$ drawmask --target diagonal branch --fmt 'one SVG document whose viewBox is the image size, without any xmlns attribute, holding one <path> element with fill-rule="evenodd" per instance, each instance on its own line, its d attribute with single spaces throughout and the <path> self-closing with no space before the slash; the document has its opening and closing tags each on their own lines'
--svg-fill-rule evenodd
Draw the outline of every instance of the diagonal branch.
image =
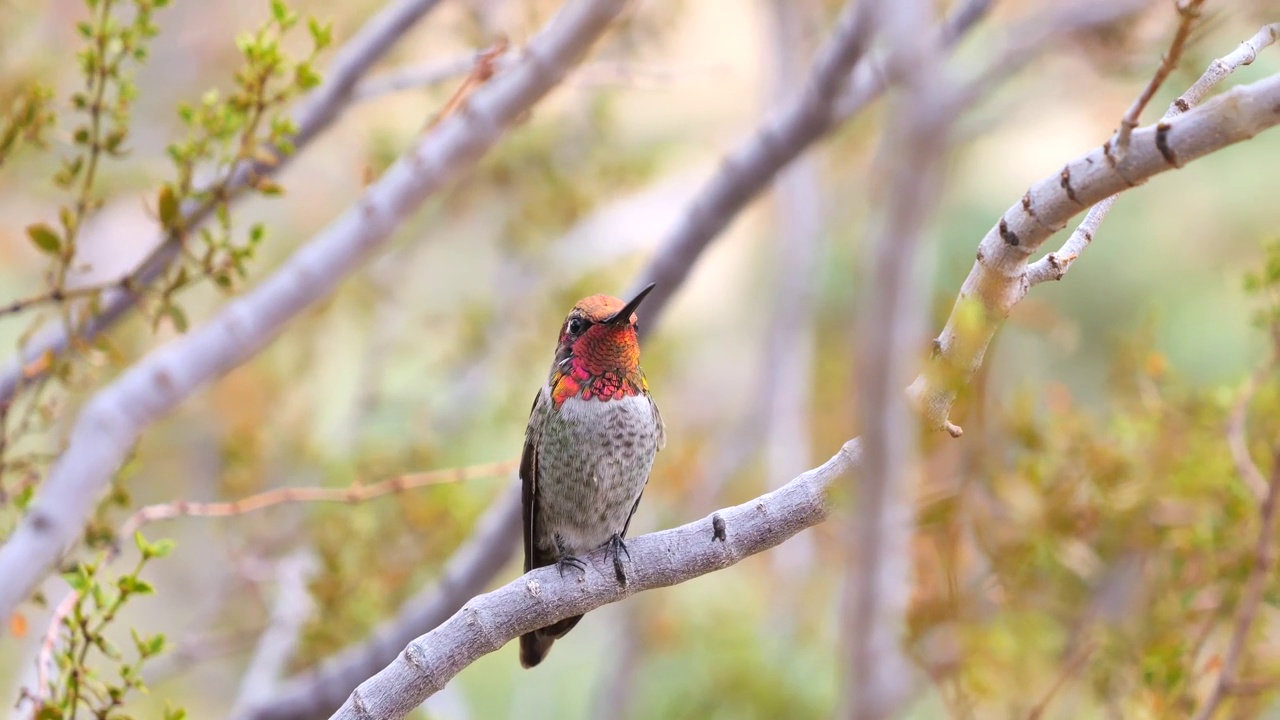
<svg viewBox="0 0 1280 720">
<path fill-rule="evenodd" d="M 1121 120 L 1119 129 L 1112 144 L 1112 156 L 1117 160 L 1122 159 L 1127 151 L 1132 132 L 1137 127 L 1142 112 L 1169 75 L 1176 67 L 1193 25 L 1200 15 L 1200 9 L 1205 0 L 1186 0 L 1185 4 L 1177 7 L 1181 19 L 1168 50 L 1164 55 L 1152 78 L 1131 105 Z"/>
<path fill-rule="evenodd" d="M 1061 170 L 1033 184 L 1017 204 L 1009 208 L 981 241 L 974 266 L 965 281 L 946 325 L 934 343 L 933 358 L 907 391 L 931 423 L 957 436 L 963 431 L 948 418 L 957 391 L 980 366 L 987 347 L 1005 317 L 1030 289 L 1033 277 L 1027 267 L 1028 260 L 1048 238 L 1082 210 L 1117 193 L 1135 187 L 1155 175 L 1182 166 L 1230 144 L 1243 141 L 1280 122 L 1274 99 L 1280 94 L 1280 74 L 1228 91 L 1202 107 L 1135 132 L 1125 158 L 1111 166 L 1105 145 L 1065 164 Z"/>
<path fill-rule="evenodd" d="M 579 576 L 560 577 L 554 567 L 536 570 L 494 591 L 474 598 L 447 621 L 410 643 L 390 665 L 360 685 L 334 717 L 349 720 L 401 718 L 482 655 L 496 651 L 518 635 L 562 618 L 586 612 L 646 590 L 674 585 L 729 566 L 772 547 L 828 517 L 824 491 L 853 468 L 861 458 L 858 440 L 852 440 L 822 466 L 807 472 L 776 491 L 686 525 L 629 540 L 628 584 L 619 586 L 603 550 L 585 556 L 586 570 Z"/>
<path fill-rule="evenodd" d="M 239 196 L 253 178 L 268 177 L 278 172 L 303 150 L 308 143 L 331 125 L 351 101 L 353 88 L 372 66 L 381 59 L 402 36 L 439 4 L 439 0 L 396 0 L 371 19 L 337 51 L 323 84 L 300 102 L 293 116 L 298 132 L 290 141 L 295 151 L 287 154 L 274 147 L 269 158 L 240 164 L 231 170 L 232 176 L 225 192 L 232 196 Z M 156 249 L 128 276 L 132 281 L 102 295 L 98 311 L 78 322 L 77 331 L 81 340 L 91 339 L 114 324 L 142 298 L 144 288 L 158 280 L 178 257 L 182 243 L 181 236 L 171 234 L 155 242 Z M 22 386 L 37 379 L 54 365 L 38 359 L 64 354 L 71 343 L 63 325 L 49 329 L 23 345 L 15 359 L 0 369 L 0 409 L 12 401 Z M 214 212 L 214 205 L 192 201 L 182 207 L 182 227 L 192 232 Z"/>
<path fill-rule="evenodd" d="M 217 316 L 174 342 L 147 355 L 89 401 L 74 426 L 66 449 L 54 464 L 32 507 L 0 551 L 0 617 L 8 617 L 78 537 L 98 498 L 142 431 L 203 385 L 254 356 L 303 311 L 333 291 L 339 283 L 385 244 L 403 219 L 460 172 L 468 168 L 561 79 L 624 8 L 626 0 L 572 0 L 530 44 L 525 61 L 476 90 L 467 104 L 426 134 L 348 209 L 253 290 L 227 304 Z"/>
<path fill-rule="evenodd" d="M 560 578 L 553 568 L 536 570 L 488 594 L 475 597 L 443 624 L 412 641 L 389 666 L 360 685 L 335 718 L 401 718 L 477 658 L 495 651 L 519 635 L 570 616 L 581 614 L 646 590 L 673 585 L 732 565 L 744 558 L 769 549 L 828 517 L 826 490 L 862 463 L 861 440 L 853 439 L 823 465 L 799 476 L 778 490 L 681 527 L 638 537 L 629 542 L 628 585 L 619 587 L 603 551 L 586 556 L 587 569 L 581 578 Z M 1155 144 L 1157 135 L 1163 136 L 1162 146 L 1182 161 L 1176 167 L 1246 139 L 1280 122 L 1280 74 L 1235 89 L 1171 121 L 1135 131 L 1131 150 L 1121 167 L 1135 184 L 1174 167 Z M 1073 189 L 1077 196 L 1094 200 L 1113 194 L 1122 181 L 1102 168 L 1099 149 L 1067 165 L 1079 178 Z M 1048 179 L 1034 186 L 1028 196 L 1041 197 L 1060 225 L 1084 207 L 1056 201 Z M 1006 227 L 1016 220 L 1029 239 L 1037 236 L 1025 226 L 1026 219 L 1012 218 L 1001 222 Z M 961 293 L 974 297 L 973 275 Z"/>
<path fill-rule="evenodd" d="M 1280 34 L 1280 22 L 1264 27 L 1253 37 L 1227 56 L 1214 60 L 1196 83 L 1172 103 L 1161 120 L 1168 120 L 1181 114 L 1200 102 L 1210 90 L 1238 68 L 1252 63 L 1259 51 L 1276 41 Z M 1098 229 L 1119 196 L 1112 195 L 1093 206 L 1085 218 L 1059 250 L 1050 253 L 1027 267 L 1027 286 L 1031 287 L 1049 280 L 1061 280 L 1074 262 L 1096 236 Z M 1140 109 L 1138 102 L 1154 91 L 1152 86 L 1160 80 L 1167 64 L 1180 53 L 1180 43 L 1185 41 L 1186 30 L 1195 15 L 1185 15 L 1162 66 L 1134 105 Z M 1119 157 L 1121 136 L 1117 135 L 1112 157 Z M 1199 8 L 1197 3 L 1187 8 L 1192 14 Z M 1135 113 L 1132 107 L 1121 126 L 1121 133 L 1129 115 Z M 1261 481 L 1255 489 L 1259 491 L 1266 483 Z"/>
<path fill-rule="evenodd" d="M 721 233 L 744 207 L 761 192 L 781 169 L 837 124 L 835 108 L 852 69 L 867 52 L 871 39 L 868 7 L 873 3 L 857 2 L 846 6 L 838 19 L 834 33 L 819 51 L 800 96 L 767 121 L 747 140 L 726 156 L 720 168 L 686 210 L 663 244 L 667 251 L 657 257 L 637 283 L 637 288 L 658 283 L 645 301 L 650 318 L 660 312 L 692 268 L 695 260 L 709 242 Z M 847 109 L 855 113 L 887 86 L 884 76 L 873 76 L 866 80 L 864 102 Z"/>
</svg>

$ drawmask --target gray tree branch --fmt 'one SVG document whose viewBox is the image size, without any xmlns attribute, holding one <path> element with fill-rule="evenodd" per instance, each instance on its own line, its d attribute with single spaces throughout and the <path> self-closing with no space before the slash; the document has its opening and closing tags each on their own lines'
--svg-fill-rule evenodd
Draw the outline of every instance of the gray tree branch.
<svg viewBox="0 0 1280 720">
<path fill-rule="evenodd" d="M 1251 39 L 1245 41 L 1233 52 L 1212 62 L 1196 83 L 1173 102 L 1161 118 L 1166 121 L 1199 104 L 1210 90 L 1238 68 L 1253 63 L 1258 52 L 1280 39 L 1280 22 L 1262 27 Z M 1049 253 L 1038 261 L 1029 264 L 1026 271 L 1028 288 L 1043 282 L 1061 280 L 1078 257 L 1093 241 L 1102 222 L 1109 213 L 1119 196 L 1113 195 L 1094 205 L 1084 219 L 1059 250 Z M 1254 488 L 1257 493 L 1265 492 L 1266 482 L 1261 480 Z M 1175 50 L 1179 38 L 1185 39 L 1181 33 L 1175 39 Z M 1122 120 L 1121 132 L 1126 127 Z M 1176 54 L 1171 49 L 1169 56 Z M 1116 143 L 1120 144 L 1118 133 Z"/>
<path fill-rule="evenodd" d="M 552 89 L 624 8 L 626 0 L 572 0 L 531 43 L 524 62 L 479 87 L 464 106 L 425 135 L 348 209 L 253 290 L 227 304 L 217 316 L 170 344 L 147 355 L 89 401 L 75 423 L 66 449 L 58 458 L 26 515 L 0 551 L 0 617 L 8 617 L 50 570 L 67 547 L 77 539 L 99 497 L 143 430 L 203 385 L 257 354 L 306 308 L 324 297 L 385 243 L 403 218 L 496 143 L 502 132 Z"/>
<path fill-rule="evenodd" d="M 1105 198 L 1138 185 L 1157 174 L 1177 168 L 1224 147 L 1248 139 L 1280 122 L 1280 74 L 1228 91 L 1202 107 L 1134 132 L 1125 158 L 1111 165 L 1104 145 L 1063 165 L 1062 169 L 1030 186 L 1020 201 L 1008 209 L 980 243 L 975 263 L 964 284 L 946 325 L 935 341 L 933 358 L 907 391 L 929 421 L 957 436 L 963 431 L 948 419 L 958 389 L 981 364 L 985 352 L 999 325 L 1031 287 L 1026 264 L 1046 239 L 1066 225 L 1070 218 Z"/>
<path fill-rule="evenodd" d="M 446 622 L 410 643 L 390 665 L 360 685 L 334 717 L 346 720 L 380 720 L 403 717 L 480 656 L 496 651 L 518 635 L 567 616 L 582 613 L 646 590 L 674 585 L 732 565 L 746 557 L 768 549 L 826 518 L 825 489 L 854 467 L 860 453 L 856 439 L 820 467 L 810 470 L 780 489 L 749 502 L 677 528 L 641 536 L 627 542 L 631 559 L 626 561 L 628 582 L 624 587 L 615 581 L 611 563 L 600 550 L 585 557 L 586 572 L 562 578 L 554 567 L 536 570 L 494 591 L 472 599 Z"/>
<path fill-rule="evenodd" d="M 355 85 L 377 61 L 381 59 L 402 36 L 439 4 L 439 0 L 395 0 L 371 19 L 349 40 L 339 48 L 321 86 L 302 100 L 292 116 L 298 131 L 291 140 L 295 152 L 287 154 L 273 148 L 271 161 L 244 162 L 235 168 L 227 192 L 234 197 L 242 193 L 251 177 L 268 177 L 280 171 L 349 106 Z M 0 408 L 12 401 L 24 383 L 30 382 L 44 372 L 24 375 L 24 369 L 47 352 L 60 355 L 67 350 L 70 341 L 62 323 L 41 333 L 22 346 L 16 357 L 0 370 Z M 137 304 L 143 293 L 118 289 L 106 292 L 95 315 L 78 320 L 78 333 L 84 339 L 91 339 L 111 326 Z M 139 285 L 148 286 L 160 278 L 179 255 L 181 237 L 157 238 L 153 244 L 156 248 L 135 271 Z M 191 201 L 182 206 L 183 226 L 193 231 L 212 215 L 214 206 Z"/>
<path fill-rule="evenodd" d="M 771 182 L 777 172 L 833 127 L 838 121 L 835 106 L 855 64 L 866 54 L 871 41 L 870 24 L 865 19 L 867 3 L 851 3 L 842 11 L 833 34 L 819 51 L 800 97 L 783 107 L 748 139 L 725 158 L 721 167 L 690 205 L 663 244 L 669 251 L 656 259 L 638 282 L 636 290 L 652 282 L 658 284 L 645 301 L 650 317 L 661 311 L 692 268 L 693 262 L 707 244 L 729 225 L 733 218 Z M 860 109 L 886 87 L 881 76 L 873 76 L 864 81 L 865 100 L 846 108 L 852 113 Z"/>
</svg>

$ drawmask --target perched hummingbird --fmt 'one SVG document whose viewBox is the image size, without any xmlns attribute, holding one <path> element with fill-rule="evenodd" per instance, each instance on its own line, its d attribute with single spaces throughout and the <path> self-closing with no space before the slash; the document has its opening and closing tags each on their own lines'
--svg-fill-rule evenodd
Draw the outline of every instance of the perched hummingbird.
<svg viewBox="0 0 1280 720">
<path fill-rule="evenodd" d="M 650 284 L 628 303 L 607 295 L 593 295 L 578 302 L 564 321 L 547 382 L 535 397 L 527 429 L 521 464 L 525 572 L 555 563 L 563 574 L 566 568 L 585 569 L 578 556 L 608 545 L 618 583 L 627 582 L 620 554 L 627 554 L 623 540 L 647 482 L 655 454 L 665 443 L 663 423 L 641 370 L 635 310 L 655 285 Z M 520 636 L 520 662 L 527 669 L 541 663 L 554 641 L 568 633 L 581 619 L 581 614 Z"/>
</svg>

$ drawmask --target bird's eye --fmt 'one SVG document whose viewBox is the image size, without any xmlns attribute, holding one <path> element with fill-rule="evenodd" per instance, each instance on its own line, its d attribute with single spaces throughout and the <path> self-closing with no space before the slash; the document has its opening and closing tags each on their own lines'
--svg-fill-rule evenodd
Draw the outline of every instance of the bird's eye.
<svg viewBox="0 0 1280 720">
<path fill-rule="evenodd" d="M 568 326 L 568 330 L 570 334 L 576 335 L 582 332 L 584 328 L 584 323 L 578 317 L 570 320 Z"/>
</svg>

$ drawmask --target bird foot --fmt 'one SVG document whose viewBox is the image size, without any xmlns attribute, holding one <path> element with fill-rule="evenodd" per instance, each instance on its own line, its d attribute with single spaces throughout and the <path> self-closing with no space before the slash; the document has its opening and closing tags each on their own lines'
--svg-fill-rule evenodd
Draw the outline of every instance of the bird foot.
<svg viewBox="0 0 1280 720">
<path fill-rule="evenodd" d="M 557 568 L 561 577 L 564 576 L 566 568 L 570 567 L 581 573 L 585 573 L 586 567 L 585 562 L 575 556 L 565 554 L 559 557 L 556 563 Z"/>
<path fill-rule="evenodd" d="M 622 585 L 626 584 L 627 580 L 621 558 L 622 555 L 626 555 L 627 560 L 630 561 L 631 557 L 627 548 L 620 534 L 614 534 L 607 543 L 608 547 L 608 552 L 612 559 L 617 582 Z"/>
</svg>

